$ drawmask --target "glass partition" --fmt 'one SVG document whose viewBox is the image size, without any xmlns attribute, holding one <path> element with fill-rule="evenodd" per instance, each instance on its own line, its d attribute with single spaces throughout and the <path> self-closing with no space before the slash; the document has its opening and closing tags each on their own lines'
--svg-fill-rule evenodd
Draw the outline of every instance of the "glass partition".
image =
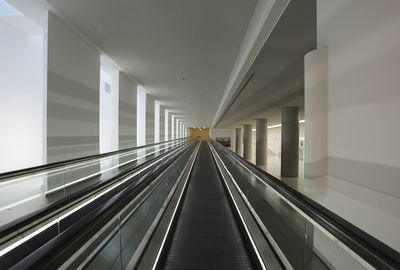
<svg viewBox="0 0 400 270">
<path fill-rule="evenodd" d="M 55 168 L 40 171 L 2 180 L 0 183 L 0 226 L 4 225 L 16 219 L 32 212 L 54 202 L 76 193 L 84 189 L 95 185 L 101 182 L 106 181 L 119 174 L 127 170 L 132 169 L 142 164 L 155 157 L 159 156 L 176 147 L 182 146 L 186 142 L 182 141 L 175 141 L 158 145 L 150 146 L 99 158 L 95 158 Z"/>
<path fill-rule="evenodd" d="M 321 226 L 313 220 L 281 194 L 258 177 L 234 158 L 219 144 L 213 142 L 213 146 L 224 164 L 232 176 L 232 180 L 238 189 L 247 205 L 259 224 L 264 233 L 283 263 L 287 268 L 298 269 L 371 269 L 372 266 Z"/>
<path fill-rule="evenodd" d="M 189 159 L 194 149 L 193 145 L 182 155 L 165 171 L 152 183 L 152 186 L 138 203 L 134 204 L 125 212 L 116 218 L 116 222 L 112 223 L 103 234 L 101 234 L 94 244 L 89 247 L 85 252 L 85 256 L 81 256 L 73 263 L 72 267 L 81 267 L 89 269 L 122 269 L 131 268 L 136 265 L 146 244 L 149 239 L 149 229 L 168 202 L 168 197 L 172 194 Z"/>
</svg>

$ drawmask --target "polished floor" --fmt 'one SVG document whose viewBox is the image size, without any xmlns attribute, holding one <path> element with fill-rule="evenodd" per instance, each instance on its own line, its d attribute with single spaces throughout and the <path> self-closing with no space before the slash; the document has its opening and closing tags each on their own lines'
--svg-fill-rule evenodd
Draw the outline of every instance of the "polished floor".
<svg viewBox="0 0 400 270">
<path fill-rule="evenodd" d="M 299 177 L 295 178 L 284 178 L 280 177 L 280 157 L 273 155 L 269 155 L 267 159 L 267 164 L 259 167 L 317 202 L 355 225 L 396 250 L 400 252 L 400 234 L 397 232 L 400 227 L 400 198 L 396 197 L 374 190 L 329 175 L 318 179 L 304 179 L 304 160 L 299 160 Z M 252 162 L 254 163 L 255 158 L 253 154 Z"/>
</svg>

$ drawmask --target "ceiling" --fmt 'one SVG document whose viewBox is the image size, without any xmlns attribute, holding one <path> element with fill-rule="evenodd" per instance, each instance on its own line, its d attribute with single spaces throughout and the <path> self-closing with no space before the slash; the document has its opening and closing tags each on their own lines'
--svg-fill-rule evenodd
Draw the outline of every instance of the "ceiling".
<svg viewBox="0 0 400 270">
<path fill-rule="evenodd" d="M 239 86 L 236 90 L 236 93 L 230 101 L 229 105 L 216 125 L 219 127 L 237 127 L 243 124 L 254 124 L 256 118 L 267 118 L 270 126 L 281 123 L 281 106 L 300 106 L 300 117 L 304 120 L 304 55 L 310 51 L 316 48 L 316 0 L 302 0 L 300 1 L 291 1 L 253 63 Z"/>
<path fill-rule="evenodd" d="M 209 126 L 215 114 L 220 100 L 256 4 L 256 0 L 146 0 L 122 0 L 118 1 L 102 0 L 47 0 L 51 5 L 109 56 L 127 73 L 131 75 L 162 103 L 177 114 L 186 116 L 192 125 L 199 126 Z"/>
</svg>

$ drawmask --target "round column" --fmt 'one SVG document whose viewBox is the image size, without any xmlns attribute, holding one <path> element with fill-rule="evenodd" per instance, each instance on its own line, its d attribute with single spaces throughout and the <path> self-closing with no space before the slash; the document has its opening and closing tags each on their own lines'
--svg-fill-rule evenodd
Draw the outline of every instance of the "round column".
<svg viewBox="0 0 400 270">
<path fill-rule="evenodd" d="M 251 160 L 252 156 L 252 126 L 250 125 L 244 125 L 243 138 L 243 158 L 249 160 Z"/>
<path fill-rule="evenodd" d="M 281 157 L 281 177 L 298 177 L 299 159 L 299 107 L 283 107 L 282 110 L 282 122 Z"/>
<path fill-rule="evenodd" d="M 256 122 L 256 165 L 265 165 L 267 162 L 267 144 L 268 140 L 267 133 L 267 119 L 257 119 Z"/>
<path fill-rule="evenodd" d="M 304 169 L 305 179 L 315 179 L 327 175 L 327 48 L 319 48 L 321 49 L 314 50 L 306 54 L 304 59 L 305 61 L 304 77 L 305 83 L 305 140 L 304 163 Z"/>
<path fill-rule="evenodd" d="M 236 130 L 235 150 L 238 155 L 242 156 L 243 154 L 243 133 L 242 128 L 238 128 L 234 129 Z"/>
</svg>

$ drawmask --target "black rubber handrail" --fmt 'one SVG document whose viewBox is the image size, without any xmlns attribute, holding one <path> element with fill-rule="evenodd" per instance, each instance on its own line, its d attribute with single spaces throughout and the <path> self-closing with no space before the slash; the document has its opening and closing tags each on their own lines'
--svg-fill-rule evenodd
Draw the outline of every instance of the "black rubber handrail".
<svg viewBox="0 0 400 270">
<path fill-rule="evenodd" d="M 297 207 L 313 220 L 361 257 L 370 264 L 378 269 L 400 269 L 400 253 L 341 217 L 286 184 L 282 181 L 266 172 L 238 155 L 218 142 L 215 142 L 220 145 L 224 152 L 239 160 L 244 166 L 273 188 Z"/>
<path fill-rule="evenodd" d="M 173 140 L 165 141 L 157 143 L 123 149 L 105 153 L 92 155 L 73 159 L 55 162 L 37 166 L 22 169 L 3 173 L 0 174 L 0 181 L 7 181 L 8 179 L 26 174 L 37 173 L 35 172 L 43 171 L 76 163 L 90 160 L 109 156 L 117 154 L 131 151 L 151 146 L 182 140 L 188 139 L 189 137 L 174 139 Z"/>
<path fill-rule="evenodd" d="M 122 177 L 126 174 L 141 167 L 145 167 L 147 163 L 148 164 L 161 157 L 166 155 L 172 151 L 175 151 L 173 149 L 154 157 L 137 166 L 128 168 L 122 171 L 116 175 L 108 179 L 103 180 L 95 184 L 85 188 L 79 191 L 47 205 L 26 215 L 21 217 L 1 226 L 0 227 L 0 238 L 4 237 L 9 234 L 37 220 L 78 199 L 96 190 L 110 182 Z"/>
<path fill-rule="evenodd" d="M 18 253 L 13 256 L 11 261 L 0 258 L 0 266 L 12 267 L 24 269 L 55 269 L 54 265 L 60 264 L 60 256 L 64 258 L 71 254 L 71 250 L 75 250 L 79 247 L 91 236 L 98 232 L 99 225 L 103 226 L 131 200 L 136 196 L 159 175 L 173 163 L 182 153 L 190 148 L 190 144 L 186 146 L 173 156 L 162 162 L 142 176 L 133 184 L 126 187 L 111 195 L 109 199 L 98 203 L 98 205 L 79 217 L 67 228 L 56 235 L 51 237 L 51 240 L 45 242 L 38 248 L 29 253 L 25 251 L 28 256 L 22 256 Z"/>
</svg>

